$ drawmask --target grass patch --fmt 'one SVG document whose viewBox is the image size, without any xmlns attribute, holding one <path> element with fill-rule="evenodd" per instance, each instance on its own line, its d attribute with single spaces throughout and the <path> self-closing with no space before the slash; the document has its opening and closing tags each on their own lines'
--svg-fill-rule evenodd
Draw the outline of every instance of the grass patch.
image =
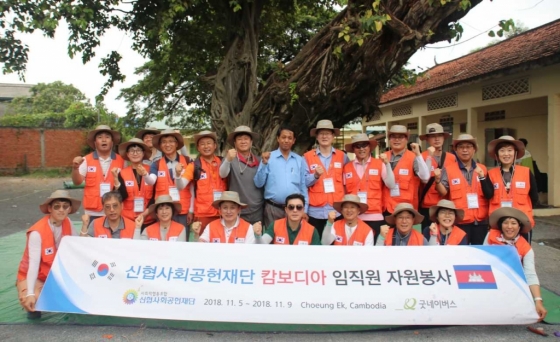
<svg viewBox="0 0 560 342">
<path fill-rule="evenodd" d="M 19 169 L 14 172 L 7 174 L 3 174 L 3 176 L 13 176 L 18 177 L 38 179 L 43 178 L 58 178 L 71 177 L 71 168 L 55 168 L 51 169 L 38 169 L 32 170 L 25 172 Z"/>
</svg>

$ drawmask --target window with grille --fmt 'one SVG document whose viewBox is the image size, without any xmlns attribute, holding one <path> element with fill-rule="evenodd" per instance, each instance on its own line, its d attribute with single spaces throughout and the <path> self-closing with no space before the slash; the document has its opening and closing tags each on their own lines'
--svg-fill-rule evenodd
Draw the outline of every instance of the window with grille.
<svg viewBox="0 0 560 342">
<path fill-rule="evenodd" d="M 505 119 L 505 110 L 499 110 L 501 111 L 486 112 L 485 114 L 484 121 L 492 121 L 501 120 Z"/>
<path fill-rule="evenodd" d="M 458 103 L 458 97 L 457 93 L 453 94 L 452 94 L 436 98 L 429 99 L 427 102 L 427 110 L 430 111 L 446 108 L 455 107 L 457 107 Z"/>
<path fill-rule="evenodd" d="M 369 121 L 377 121 L 381 119 L 381 117 L 382 113 L 378 111 L 376 111 L 370 119 Z"/>
<path fill-rule="evenodd" d="M 454 122 L 453 119 L 453 117 L 449 116 L 445 116 L 440 118 L 439 123 L 443 126 L 452 126 Z"/>
<path fill-rule="evenodd" d="M 528 78 L 523 78 L 501 83 L 492 85 L 486 86 L 482 88 L 482 101 L 487 100 L 505 97 L 520 94 L 529 93 L 530 90 Z"/>
<path fill-rule="evenodd" d="M 392 109 L 392 116 L 395 117 L 408 115 L 412 114 L 412 110 L 411 105 L 406 105 L 404 106 L 396 107 Z"/>
<path fill-rule="evenodd" d="M 409 123 L 408 122 L 407 127 L 409 130 L 414 130 L 418 128 L 418 123 Z"/>
</svg>

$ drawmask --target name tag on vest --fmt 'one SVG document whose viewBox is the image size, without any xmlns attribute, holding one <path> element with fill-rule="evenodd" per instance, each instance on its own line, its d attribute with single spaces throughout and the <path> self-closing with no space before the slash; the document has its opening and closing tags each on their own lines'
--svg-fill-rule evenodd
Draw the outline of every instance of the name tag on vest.
<svg viewBox="0 0 560 342">
<path fill-rule="evenodd" d="M 101 235 L 96 236 L 99 238 L 107 238 L 109 237 L 105 234 Z"/>
<path fill-rule="evenodd" d="M 285 242 L 285 241 L 284 237 L 276 237 L 275 239 L 277 243 L 284 244 Z"/>
<path fill-rule="evenodd" d="M 523 189 L 527 188 L 526 187 L 526 183 L 524 182 L 515 182 L 515 184 L 516 188 Z"/>
<path fill-rule="evenodd" d="M 298 245 L 308 245 L 308 242 L 306 241 L 300 241 L 299 240 Z"/>
<path fill-rule="evenodd" d="M 335 162 L 334 164 L 334 168 L 342 168 L 342 164 L 339 162 Z"/>
<path fill-rule="evenodd" d="M 407 169 L 400 169 L 399 171 L 399 175 L 409 175 L 409 170 Z"/>
<path fill-rule="evenodd" d="M 48 247 L 50 248 L 46 248 L 45 251 L 45 255 L 52 255 L 54 252 L 54 248 L 52 247 Z"/>
<path fill-rule="evenodd" d="M 356 242 L 356 240 L 353 244 L 353 246 L 363 246 L 363 243 L 359 242 Z"/>
<path fill-rule="evenodd" d="M 169 237 L 169 240 L 168 241 L 172 242 L 176 242 L 178 239 L 178 237 Z"/>
<path fill-rule="evenodd" d="M 88 166 L 87 171 L 88 172 L 96 172 L 96 167 L 94 166 Z"/>
<path fill-rule="evenodd" d="M 245 243 L 245 238 L 235 238 L 235 243 Z"/>
<path fill-rule="evenodd" d="M 149 238 L 149 241 L 159 241 L 159 239 L 157 238 Z"/>
<path fill-rule="evenodd" d="M 369 171 L 369 175 L 377 176 L 379 174 L 379 170 L 377 169 L 370 169 Z M 407 172 L 408 175 L 408 170 L 406 170 Z"/>
</svg>

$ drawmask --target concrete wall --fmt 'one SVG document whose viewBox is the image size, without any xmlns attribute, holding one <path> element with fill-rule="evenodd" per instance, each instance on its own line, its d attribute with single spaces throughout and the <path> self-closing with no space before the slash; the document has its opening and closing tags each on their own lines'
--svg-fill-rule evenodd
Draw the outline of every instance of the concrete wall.
<svg viewBox="0 0 560 342">
<path fill-rule="evenodd" d="M 6 111 L 8 103 L 15 97 L 28 96 L 30 95 L 30 89 L 35 85 L 25 84 L 14 84 L 0 83 L 0 117 L 4 115 Z"/>
<path fill-rule="evenodd" d="M 85 145 L 85 131 L 73 129 L 45 129 L 23 128 L 0 127 L 0 137 L 3 147 L 0 151 L 0 170 L 7 172 L 11 172 L 26 167 L 30 169 L 71 167 L 73 158 L 78 155 L 82 155 L 82 149 Z"/>
</svg>

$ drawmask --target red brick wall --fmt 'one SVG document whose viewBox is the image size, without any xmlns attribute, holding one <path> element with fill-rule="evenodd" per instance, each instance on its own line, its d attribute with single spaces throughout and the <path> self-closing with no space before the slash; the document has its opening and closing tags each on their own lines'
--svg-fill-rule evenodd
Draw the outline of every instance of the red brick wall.
<svg viewBox="0 0 560 342">
<path fill-rule="evenodd" d="M 0 141 L 3 145 L 0 149 L 0 169 L 9 170 L 23 167 L 26 155 L 27 168 L 32 169 L 41 168 L 41 131 L 44 131 L 45 155 L 45 168 L 53 168 L 70 167 L 75 156 L 82 155 L 82 149 L 85 144 L 85 131 L 74 129 L 50 129 L 20 128 L 0 127 Z"/>
</svg>

